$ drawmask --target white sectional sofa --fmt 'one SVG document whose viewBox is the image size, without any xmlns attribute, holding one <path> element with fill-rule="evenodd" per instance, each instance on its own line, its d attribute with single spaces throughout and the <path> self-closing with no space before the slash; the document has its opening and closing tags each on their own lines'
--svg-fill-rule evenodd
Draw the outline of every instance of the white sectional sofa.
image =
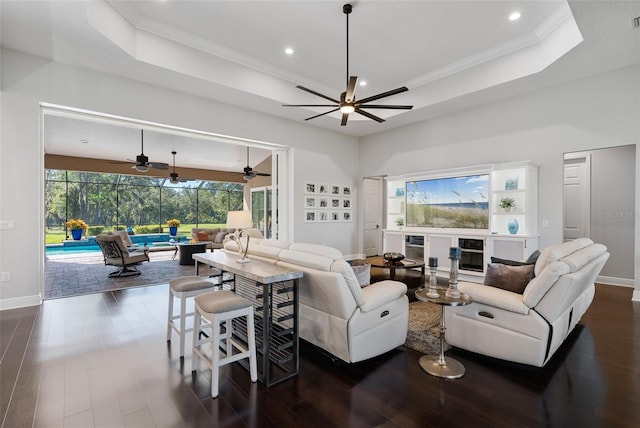
<svg viewBox="0 0 640 428">
<path fill-rule="evenodd" d="M 251 238 L 247 257 L 261 260 L 304 272 L 299 289 L 299 334 L 301 338 L 323 349 L 347 363 L 359 362 L 382 354 L 404 344 L 408 327 L 408 302 L 406 285 L 396 281 L 382 281 L 361 288 L 350 264 L 345 261 L 341 252 L 334 248 L 320 245 Z M 238 252 L 236 241 L 226 241 L 223 251 Z"/>
<path fill-rule="evenodd" d="M 545 365 L 575 327 L 592 302 L 595 291 L 594 282 L 609 256 L 606 247 L 584 238 L 545 248 L 534 265 L 535 277 L 527 284 L 523 294 L 480 284 L 464 282 L 458 283 L 459 290 L 470 295 L 474 302 L 467 306 L 445 308 L 446 340 L 450 345 L 500 359 L 541 367 Z"/>
</svg>

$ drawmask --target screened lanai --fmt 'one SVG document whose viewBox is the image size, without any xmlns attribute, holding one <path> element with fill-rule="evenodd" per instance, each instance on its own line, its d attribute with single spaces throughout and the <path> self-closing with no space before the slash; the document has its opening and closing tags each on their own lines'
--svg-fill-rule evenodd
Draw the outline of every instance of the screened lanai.
<svg viewBox="0 0 640 428">
<path fill-rule="evenodd" d="M 65 225 L 69 219 L 82 219 L 89 226 L 85 235 L 95 235 L 108 230 L 128 229 L 136 233 L 160 233 L 168 231 L 167 219 L 179 219 L 181 223 L 179 231 L 186 233 L 193 227 L 214 227 L 225 224 L 227 211 L 243 209 L 244 184 L 201 180 L 180 180 L 173 182 L 169 178 L 50 169 L 45 169 L 45 223 L 47 244 L 58 243 L 70 238 L 70 232 Z"/>
</svg>

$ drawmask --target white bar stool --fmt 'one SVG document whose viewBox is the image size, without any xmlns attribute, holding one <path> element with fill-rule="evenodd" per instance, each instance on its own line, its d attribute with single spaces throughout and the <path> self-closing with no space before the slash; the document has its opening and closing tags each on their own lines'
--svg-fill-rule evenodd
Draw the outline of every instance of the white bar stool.
<svg viewBox="0 0 640 428">
<path fill-rule="evenodd" d="M 218 396 L 219 384 L 219 367 L 249 357 L 250 377 L 252 382 L 257 382 L 257 367 L 255 341 L 254 311 L 252 302 L 227 290 L 221 290 L 204 293 L 195 297 L 195 306 L 192 359 L 192 372 L 197 370 L 198 357 L 202 358 L 204 363 L 211 369 L 211 395 L 214 399 Z M 247 326 L 247 347 L 233 338 L 233 319 L 246 316 Z M 201 346 L 207 343 L 212 343 L 211 357 L 206 355 Z M 221 333 L 221 322 L 225 322 L 225 332 Z M 221 345 L 224 349 L 225 356 L 220 357 L 220 349 Z M 206 329 L 210 329 L 210 332 L 200 335 Z M 239 352 L 234 354 L 234 348 Z"/>
<path fill-rule="evenodd" d="M 183 276 L 169 280 L 169 299 L 168 310 L 167 333 L 167 341 L 171 341 L 172 328 L 179 335 L 180 341 L 179 345 L 180 351 L 180 358 L 184 358 L 185 342 L 185 334 L 194 329 L 186 327 L 186 317 L 193 316 L 195 312 L 186 313 L 186 307 L 187 299 L 212 290 L 216 285 L 210 279 L 197 276 Z M 173 310 L 174 298 L 180 298 L 180 314 L 174 315 Z M 175 322 L 179 319 L 179 325 Z"/>
</svg>

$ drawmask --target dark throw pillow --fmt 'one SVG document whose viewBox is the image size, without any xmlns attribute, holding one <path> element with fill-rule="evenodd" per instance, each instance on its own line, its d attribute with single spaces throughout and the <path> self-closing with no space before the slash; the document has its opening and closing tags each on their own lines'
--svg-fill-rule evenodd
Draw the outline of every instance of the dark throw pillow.
<svg viewBox="0 0 640 428">
<path fill-rule="evenodd" d="M 510 266 L 520 266 L 534 264 L 536 263 L 525 262 L 506 259 L 491 256 L 491 263 L 497 263 Z"/>
<path fill-rule="evenodd" d="M 525 262 L 528 263 L 535 264 L 540 255 L 541 254 L 539 250 L 535 250 L 527 259 Z"/>
<path fill-rule="evenodd" d="M 519 266 L 515 266 L 499 263 L 492 263 L 487 265 L 487 268 L 483 284 L 510 291 L 522 295 L 526 287 L 533 277 L 534 264 L 524 264 Z"/>
</svg>

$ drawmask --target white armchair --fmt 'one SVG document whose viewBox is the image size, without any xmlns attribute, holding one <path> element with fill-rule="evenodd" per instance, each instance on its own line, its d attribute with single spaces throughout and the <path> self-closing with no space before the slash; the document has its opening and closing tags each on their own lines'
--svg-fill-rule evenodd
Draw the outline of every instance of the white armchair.
<svg viewBox="0 0 640 428">
<path fill-rule="evenodd" d="M 594 282 L 609 256 L 606 247 L 585 238 L 549 247 L 542 251 L 535 265 L 535 276 L 527 285 L 523 294 L 476 283 L 458 282 L 459 289 L 473 298 L 474 302 L 467 306 L 445 308 L 446 340 L 450 345 L 495 358 L 541 367 L 546 364 L 577 324 L 592 302 L 595 291 Z"/>
</svg>

